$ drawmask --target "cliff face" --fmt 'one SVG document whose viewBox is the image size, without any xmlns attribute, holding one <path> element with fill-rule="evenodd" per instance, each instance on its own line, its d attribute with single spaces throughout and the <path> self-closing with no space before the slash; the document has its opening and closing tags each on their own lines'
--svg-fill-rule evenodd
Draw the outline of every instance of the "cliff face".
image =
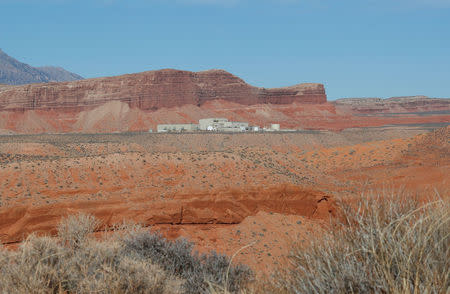
<svg viewBox="0 0 450 294">
<path fill-rule="evenodd" d="M 450 99 L 442 98 L 430 98 L 426 96 L 406 96 L 402 97 L 394 97 L 386 99 L 378 98 L 352 98 L 338 99 L 332 103 L 339 109 L 355 113 L 369 114 L 386 113 L 399 113 L 416 112 L 439 111 L 450 111 Z"/>
<path fill-rule="evenodd" d="M 267 89 L 250 86 L 241 79 L 227 72 L 220 70 L 214 70 L 197 73 L 193 72 L 174 70 L 161 70 L 113 77 L 92 79 L 73 82 L 38 84 L 34 84 L 0 89 L 0 110 L 40 110 L 59 109 L 82 110 L 111 101 L 119 101 L 127 103 L 131 108 L 135 107 L 144 110 L 155 110 L 166 107 L 175 107 L 190 104 L 199 106 L 210 100 L 221 99 L 246 105 L 261 104 L 286 104 L 294 102 L 320 104 L 327 101 L 325 90 L 323 84 L 302 84 L 291 87 L 275 89 Z"/>
<path fill-rule="evenodd" d="M 253 87 L 234 75 L 221 70 L 214 70 L 202 72 L 193 72 L 174 70 L 161 70 L 142 73 L 69 82 L 12 86 L 0 85 L 0 134 L 20 133 L 103 132 L 130 131 L 144 131 L 156 128 L 157 124 L 172 123 L 196 123 L 199 119 L 209 117 L 224 117 L 234 121 L 245 121 L 257 126 L 266 126 L 272 123 L 280 123 L 283 129 L 325 129 L 338 130 L 354 127 L 381 126 L 391 124 L 415 124 L 448 122 L 450 114 L 450 99 L 439 99 L 424 97 L 401 97 L 386 99 L 375 98 L 369 99 L 344 99 L 328 102 L 323 84 L 302 84 L 290 87 L 271 89 Z"/>
</svg>

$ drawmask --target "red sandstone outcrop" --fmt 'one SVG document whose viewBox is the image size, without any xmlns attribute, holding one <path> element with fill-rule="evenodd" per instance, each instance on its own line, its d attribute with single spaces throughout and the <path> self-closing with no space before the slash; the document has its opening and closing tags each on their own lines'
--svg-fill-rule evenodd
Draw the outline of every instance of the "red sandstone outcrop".
<svg viewBox="0 0 450 294">
<path fill-rule="evenodd" d="M 319 104 L 326 103 L 327 99 L 323 84 L 302 84 L 290 87 L 274 89 L 267 89 L 250 86 L 241 79 L 223 70 L 213 70 L 201 72 L 194 72 L 166 69 L 167 70 L 152 71 L 121 76 L 92 79 L 73 82 L 38 84 L 31 84 L 23 86 L 0 88 L 0 110 L 38 110 L 63 109 L 80 111 L 112 101 L 126 102 L 130 107 L 145 110 L 154 110 L 166 107 L 176 107 L 189 104 L 199 106 L 210 100 L 221 99 L 246 105 L 261 104 L 289 104 L 294 102 Z"/>
<path fill-rule="evenodd" d="M 174 70 L 161 70 L 114 77 L 109 77 L 71 82 L 26 85 L 22 86 L 0 86 L 0 134 L 19 133 L 63 133 L 70 132 L 93 133 L 135 131 L 146 131 L 164 123 L 196 123 L 199 119 L 209 117 L 224 117 L 234 121 L 247 121 L 252 125 L 265 126 L 278 122 L 283 129 L 315 129 L 340 130 L 348 128 L 406 124 L 437 124 L 448 123 L 450 115 L 450 99 L 429 98 L 422 96 L 384 99 L 376 98 L 353 98 L 327 102 L 324 86 L 320 84 L 302 84 L 285 88 L 269 89 L 254 87 L 235 76 L 222 70 L 212 70 L 198 73 Z"/>
<path fill-rule="evenodd" d="M 386 99 L 378 98 L 351 98 L 339 99 L 333 102 L 333 103 L 337 108 L 348 112 L 369 114 L 382 113 L 395 113 L 418 112 L 441 111 L 450 111 L 450 99 L 440 98 L 430 98 L 426 96 L 406 96 L 402 97 L 394 97 Z"/>
<path fill-rule="evenodd" d="M 288 215 L 299 215 L 318 219 L 327 218 L 334 214 L 335 204 L 333 198 L 320 191 L 306 190 L 293 186 L 282 186 L 266 189 L 247 189 L 243 191 L 237 190 L 180 195 L 176 195 L 173 199 L 167 199 L 160 201 L 142 198 L 131 199 L 109 199 L 105 201 L 73 201 L 51 205 L 35 206 L 17 206 L 5 208 L 0 208 L 0 243 L 11 243 L 21 241 L 24 237 L 33 232 L 50 232 L 54 231 L 61 217 L 82 212 L 94 215 L 102 221 L 106 227 L 128 220 L 132 220 L 146 226 L 162 224 L 181 225 L 240 224 L 246 217 L 254 215 L 261 211 L 280 213 Z"/>
</svg>

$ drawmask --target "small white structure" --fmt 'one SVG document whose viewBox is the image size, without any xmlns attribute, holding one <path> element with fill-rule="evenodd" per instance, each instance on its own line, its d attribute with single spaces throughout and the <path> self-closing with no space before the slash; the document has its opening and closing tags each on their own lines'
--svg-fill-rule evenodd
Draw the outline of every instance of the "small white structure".
<svg viewBox="0 0 450 294">
<path fill-rule="evenodd" d="M 203 119 L 200 119 L 199 122 L 199 129 L 205 131 L 211 128 L 208 127 L 212 127 L 212 130 L 218 130 L 219 128 L 223 128 L 226 122 L 228 122 L 228 119 L 224 118 L 207 118 Z"/>
<path fill-rule="evenodd" d="M 157 131 L 158 133 L 165 132 L 184 132 L 182 131 L 190 132 L 197 131 L 199 128 L 200 127 L 196 124 L 161 124 L 157 126 Z"/>
<path fill-rule="evenodd" d="M 223 118 L 208 118 L 204 119 L 200 119 L 199 122 L 199 129 L 201 130 L 208 131 L 231 132 L 241 132 L 245 131 L 249 128 L 249 124 L 246 122 L 231 122 L 227 120 L 229 119 Z"/>
<path fill-rule="evenodd" d="M 259 126 L 253 126 L 252 129 L 254 132 L 259 132 L 260 129 Z"/>
<path fill-rule="evenodd" d="M 272 124 L 271 123 L 270 130 L 275 131 L 280 131 L 280 124 Z"/>
</svg>

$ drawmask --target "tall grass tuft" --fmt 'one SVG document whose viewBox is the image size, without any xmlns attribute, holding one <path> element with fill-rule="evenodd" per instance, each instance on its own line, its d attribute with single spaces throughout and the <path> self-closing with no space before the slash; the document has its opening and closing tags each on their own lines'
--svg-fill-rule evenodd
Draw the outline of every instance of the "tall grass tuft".
<svg viewBox="0 0 450 294">
<path fill-rule="evenodd" d="M 424 203 L 413 197 L 400 196 L 395 194 L 373 195 L 363 195 L 354 203 L 339 203 L 342 210 L 342 219 L 332 225 L 328 234 L 310 242 L 307 246 L 296 246 L 290 258 L 291 265 L 282 278 L 278 277 L 273 286 L 273 292 L 280 293 L 429 293 L 450 293 L 450 210 L 448 199 L 437 198 Z"/>
</svg>

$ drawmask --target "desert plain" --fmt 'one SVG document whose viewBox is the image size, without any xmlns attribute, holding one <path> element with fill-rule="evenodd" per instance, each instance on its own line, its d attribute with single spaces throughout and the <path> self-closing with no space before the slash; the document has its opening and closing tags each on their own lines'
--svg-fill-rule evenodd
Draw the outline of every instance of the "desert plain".
<svg viewBox="0 0 450 294">
<path fill-rule="evenodd" d="M 55 234 L 60 218 L 77 213 L 91 214 L 101 221 L 98 236 L 123 222 L 135 222 L 153 231 L 158 231 L 171 240 L 182 237 L 194 243 L 199 252 L 216 251 L 234 257 L 233 262 L 247 264 L 259 275 L 271 274 L 285 264 L 293 244 L 301 244 L 320 237 L 332 219 L 337 217 L 336 203 L 340 201 L 350 202 L 364 193 L 396 193 L 408 195 L 438 195 L 448 198 L 450 174 L 450 100 L 416 96 L 410 97 L 328 100 L 322 84 L 304 84 L 276 89 L 255 88 L 225 71 L 192 72 L 165 70 L 124 76 L 62 83 L 35 84 L 22 86 L 3 86 L 0 90 L 0 234 L 0 243 L 13 249 L 30 234 Z M 205 117 L 223 117 L 260 126 L 276 123 L 281 124 L 281 131 L 230 133 L 221 132 L 165 133 L 148 132 L 161 123 L 193 123 Z"/>
<path fill-rule="evenodd" d="M 125 221 L 132 221 L 162 232 L 170 239 L 184 237 L 195 243 L 200 252 L 215 251 L 231 255 L 244 246 L 252 244 L 236 256 L 236 262 L 244 263 L 261 272 L 269 273 L 282 263 L 293 243 L 320 236 L 320 232 L 335 215 L 335 202 L 339 199 L 349 200 L 361 193 L 381 190 L 396 191 L 448 193 L 450 163 L 449 126 L 434 128 L 427 125 L 352 129 L 336 132 L 319 130 L 290 132 L 229 134 L 225 133 L 188 133 L 160 134 L 141 132 L 133 132 L 110 134 L 79 134 L 9 135 L 0 137 L 0 220 L 0 240 L 7 245 L 12 247 L 31 233 L 53 233 L 61 217 L 81 212 L 92 214 L 103 222 L 102 230 Z"/>
</svg>

